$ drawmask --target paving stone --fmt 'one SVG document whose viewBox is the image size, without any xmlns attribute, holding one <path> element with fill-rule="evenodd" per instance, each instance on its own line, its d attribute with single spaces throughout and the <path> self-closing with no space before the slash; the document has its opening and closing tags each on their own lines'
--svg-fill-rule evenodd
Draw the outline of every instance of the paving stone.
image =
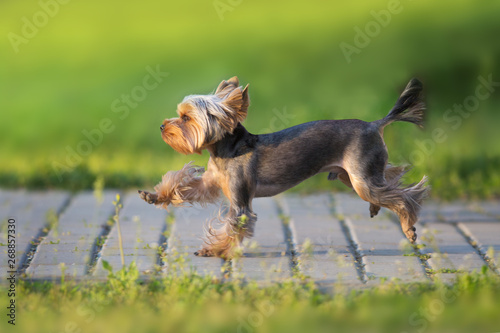
<svg viewBox="0 0 500 333">
<path fill-rule="evenodd" d="M 334 198 L 335 212 L 341 215 L 346 213 L 351 217 L 355 217 L 359 218 L 363 217 L 370 216 L 369 209 L 369 203 L 364 201 L 360 198 L 353 192 L 350 194 L 340 193 L 335 195 Z"/>
<path fill-rule="evenodd" d="M 69 197 L 68 193 L 60 191 L 41 192 L 39 191 L 27 192 L 23 190 L 21 191 L 3 191 L 3 202 L 8 204 L 2 209 L 0 233 L 0 250 L 2 254 L 7 253 L 7 219 L 11 218 L 15 219 L 16 235 L 16 269 L 19 268 L 19 264 L 23 261 L 26 253 L 31 246 L 31 243 L 47 224 L 47 214 L 51 211 L 55 214 L 61 209 Z M 0 273 L 0 278 L 3 277 L 4 273 Z"/>
<path fill-rule="evenodd" d="M 437 272 L 441 271 L 449 273 L 454 273 L 468 271 L 466 272 L 477 271 L 481 271 L 482 266 L 486 265 L 484 261 L 479 257 L 477 253 L 466 254 L 446 253 L 432 253 L 431 257 L 428 261 L 429 265 Z"/>
<path fill-rule="evenodd" d="M 290 216 L 290 226 L 293 232 L 294 240 L 299 250 L 297 258 L 301 272 L 319 283 L 355 282 L 360 283 L 352 255 L 349 250 L 349 243 L 344 234 L 339 220 L 333 217 L 331 213 L 331 204 L 329 195 L 303 196 L 294 196 L 290 195 L 282 199 L 285 215 Z"/>
<path fill-rule="evenodd" d="M 457 270 L 466 271 L 479 270 L 485 263 L 476 251 L 456 229 L 454 226 L 446 223 L 429 223 L 424 228 L 420 238 L 422 244 L 426 245 L 421 250 L 422 253 L 431 255 L 431 257 L 428 262 L 432 269 L 438 271 Z"/>
<path fill-rule="evenodd" d="M 59 264 L 63 262 L 68 265 L 73 264 L 69 260 L 65 260 L 61 261 L 61 257 L 65 258 L 79 256 L 79 257 L 83 256 L 85 259 L 85 263 L 89 261 L 91 253 L 91 249 L 85 247 L 87 241 L 77 240 L 79 241 L 64 242 L 60 242 L 56 244 L 52 244 L 45 242 L 40 245 L 35 255 L 36 259 L 36 264 L 41 265 L 55 265 Z M 43 251 L 40 251 L 40 248 L 43 248 Z"/>
<path fill-rule="evenodd" d="M 257 215 L 258 220 L 256 224 L 253 238 L 247 241 L 244 251 L 243 257 L 238 260 L 233 269 L 236 274 L 241 274 L 244 278 L 261 282 L 280 281 L 291 277 L 291 260 L 287 252 L 286 240 L 283 227 L 279 217 L 276 204 L 272 198 L 259 198 L 253 200 L 252 205 L 254 211 Z"/>
<path fill-rule="evenodd" d="M 67 280 L 71 278 L 84 276 L 87 269 L 87 265 L 78 264 L 64 264 L 64 269 L 62 264 L 33 264 L 29 266 L 30 272 L 29 277 L 36 279 L 45 279 L 49 280 L 60 279 L 64 270 L 64 275 Z"/>
<path fill-rule="evenodd" d="M 166 225 L 167 214 L 166 210 L 156 208 L 140 199 L 136 192 L 132 192 L 127 194 L 123 202 L 123 208 L 120 213 L 119 218 L 122 235 L 123 247 L 125 264 L 128 265 L 133 261 L 135 261 L 140 272 L 149 272 L 153 270 L 158 263 L 158 248 L 163 232 L 166 231 L 167 223 Z M 95 276 L 107 276 L 108 272 L 102 268 L 102 260 L 106 260 L 116 271 L 121 268 L 121 259 L 119 245 L 118 229 L 115 225 L 110 232 L 104 244 L 96 264 Z"/>
<path fill-rule="evenodd" d="M 474 205 L 473 206 L 477 208 L 477 210 L 495 218 L 500 221 L 500 203 L 496 202 L 477 202 L 479 203 L 474 203 Z"/>
<path fill-rule="evenodd" d="M 424 270 L 416 256 L 404 256 L 408 243 L 390 212 L 383 209 L 375 219 L 369 219 L 369 205 L 354 194 L 339 194 L 333 196 L 335 212 L 330 211 L 330 196 L 319 194 L 312 196 L 287 195 L 279 199 L 286 214 L 291 217 L 289 226 L 296 246 L 300 269 L 323 288 L 341 285 L 359 288 L 360 284 L 340 219 L 344 219 L 352 237 L 362 255 L 368 281 L 366 287 L 380 283 L 381 278 L 398 278 L 404 281 L 426 281 Z M 175 220 L 173 226 L 166 227 L 167 212 L 150 206 L 139 200 L 135 192 L 126 196 L 120 216 L 126 265 L 134 261 L 143 274 L 151 273 L 158 262 L 157 250 L 162 232 L 167 228 L 167 253 L 164 274 L 175 274 L 174 266 L 185 261 L 189 264 L 180 266 L 202 273 L 222 277 L 223 260 L 216 258 L 200 258 L 192 254 L 202 246 L 203 226 L 209 218 L 218 215 L 219 207 L 212 205 L 206 208 L 194 208 L 186 207 L 173 209 Z M 99 205 L 91 192 L 83 192 L 73 197 L 56 225 L 38 247 L 27 271 L 28 277 L 35 279 L 60 279 L 63 269 L 65 278 L 78 280 L 103 279 L 108 273 L 102 269 L 102 259 L 106 260 L 116 269 L 122 266 L 116 228 L 111 228 L 93 277 L 88 275 L 88 265 L 96 239 L 103 230 L 103 226 L 114 211 L 112 203 L 117 191 L 104 191 L 103 202 Z M 477 244 L 480 251 L 494 257 L 497 267 L 500 259 L 500 205 L 496 202 L 462 202 L 446 203 L 429 201 L 424 204 L 417 229 L 420 244 L 426 244 L 421 253 L 431 254 L 428 264 L 437 271 L 472 270 L 481 268 L 484 263 L 483 259 L 456 228 L 455 224 Z M 254 238 L 245 243 L 244 256 L 234 263 L 233 273 L 268 284 L 288 279 L 292 276 L 283 226 L 273 198 L 254 199 L 254 210 L 258 216 Z M 36 192 L 0 189 L 0 243 L 6 244 L 6 223 L 9 216 L 16 219 L 17 260 L 20 261 L 33 240 L 48 223 L 47 213 L 61 211 L 70 195 L 62 191 Z M 444 281 L 454 281 L 456 274 L 452 273 L 437 274 Z M 5 262 L 0 262 L 0 279 L 4 279 L 8 270 Z M 432 241 L 423 237 L 426 228 L 433 237 Z M 2 259 L 8 247 L 0 245 Z M 307 241 L 310 245 L 308 249 L 301 246 Z"/>
<path fill-rule="evenodd" d="M 22 198 L 28 193 L 23 188 L 18 190 L 0 190 L 0 217 L 2 220 L 8 217 L 12 217 L 9 215 L 14 212 L 11 208 L 13 204 L 23 201 Z"/>
<path fill-rule="evenodd" d="M 474 211 L 474 206 L 465 202 L 455 202 L 446 204 L 440 206 L 439 213 L 439 217 L 441 221 L 446 222 L 462 222 L 466 221 L 470 222 L 475 221 L 481 222 L 482 221 L 494 221 L 495 219 L 490 216 Z"/>
<path fill-rule="evenodd" d="M 58 264 L 63 263 L 68 267 L 74 265 L 79 268 L 74 272 L 77 276 L 85 273 L 85 270 L 80 268 L 89 263 L 90 255 L 96 240 L 102 230 L 102 226 L 106 223 L 109 218 L 114 211 L 113 202 L 117 192 L 109 190 L 103 192 L 102 198 L 102 202 L 98 202 L 92 192 L 82 192 L 74 197 L 65 211 L 63 212 L 58 221 L 57 226 L 50 230 L 48 235 L 38 247 L 31 264 L 25 273 L 34 278 L 38 278 L 42 277 L 41 272 L 43 272 L 43 277 L 50 276 L 59 277 L 61 273 Z M 54 247 L 66 245 L 79 248 L 75 251 L 62 250 L 55 252 Z M 47 264 L 46 268 L 39 267 Z"/>
<path fill-rule="evenodd" d="M 368 255 L 363 257 L 363 264 L 364 262 L 368 281 L 374 281 L 376 285 L 380 279 L 398 279 L 405 282 L 416 281 L 425 281 L 426 279 L 422 269 L 420 262 L 417 257 L 396 255 L 388 256 Z"/>
<path fill-rule="evenodd" d="M 365 270 L 369 281 L 377 283 L 380 278 L 388 279 L 395 278 L 405 281 L 422 281 L 426 280 L 424 270 L 420 261 L 417 257 L 409 256 L 404 256 L 404 248 L 409 247 L 409 243 L 402 233 L 399 226 L 388 218 L 386 209 L 382 209 L 376 217 L 372 219 L 368 218 L 361 218 L 359 212 L 361 208 L 353 203 L 356 199 L 345 196 L 340 196 L 336 201 L 338 210 L 342 213 L 350 230 L 352 236 L 363 256 L 362 261 L 365 266 Z"/>
<path fill-rule="evenodd" d="M 204 228 L 207 222 L 217 216 L 220 208 L 218 205 L 209 205 L 205 208 L 195 207 L 186 207 L 172 208 L 175 217 L 171 232 L 167 242 L 168 243 L 166 263 L 167 269 L 164 274 L 175 274 L 180 262 L 186 261 L 184 265 L 180 265 L 185 271 L 194 270 L 197 274 L 214 276 L 219 277 L 223 276 L 221 270 L 224 262 L 220 258 L 208 257 L 199 257 L 194 255 L 194 252 L 200 250 L 203 244 Z M 217 222 L 213 222 L 215 227 Z"/>
<path fill-rule="evenodd" d="M 428 223 L 439 222 L 440 220 L 439 214 L 440 208 L 440 204 L 429 200 L 428 200 L 423 203 L 419 216 L 417 224 L 423 224 Z"/>
</svg>

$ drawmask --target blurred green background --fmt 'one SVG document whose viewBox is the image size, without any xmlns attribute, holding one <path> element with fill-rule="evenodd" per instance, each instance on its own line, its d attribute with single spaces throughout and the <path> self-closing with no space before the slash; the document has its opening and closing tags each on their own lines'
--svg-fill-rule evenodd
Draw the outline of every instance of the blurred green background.
<svg viewBox="0 0 500 333">
<path fill-rule="evenodd" d="M 359 118 L 370 122 L 385 116 L 410 78 L 415 75 L 424 82 L 428 106 L 426 131 L 407 123 L 396 123 L 385 129 L 385 137 L 392 164 L 411 163 L 415 165 L 408 180 L 419 180 L 424 173 L 429 176 L 435 197 L 494 197 L 500 194 L 499 85 L 491 87 L 487 98 L 485 87 L 479 88 L 481 98 L 475 97 L 481 77 L 500 83 L 499 55 L 500 1 L 402 1 L 396 6 L 393 1 L 358 1 L 354 2 L 300 1 L 275 2 L 263 1 L 150 1 L 134 2 L 89 0 L 60 3 L 55 0 L 29 1 L 3 0 L 0 4 L 1 53 L 0 60 L 1 145 L 0 186 L 41 188 L 56 187 L 75 189 L 91 187 L 96 177 L 101 176 L 109 187 L 151 186 L 168 170 L 179 168 L 191 159 L 204 166 L 209 156 L 181 156 L 161 141 L 159 126 L 163 119 L 174 116 L 177 103 L 187 94 L 212 92 L 221 80 L 237 75 L 242 84 L 250 83 L 251 106 L 245 125 L 251 133 L 261 133 L 319 119 Z M 147 67 L 169 73 L 153 90 L 141 89 L 148 73 Z M 300 186 L 301 191 L 333 188 L 321 174 Z M 114 129 L 100 137 L 96 132 L 103 120 Z M 120 100 L 122 96 L 134 94 L 129 106 Z M 472 111 L 453 111 L 455 105 L 464 105 Z M 82 132 L 94 133 L 94 144 Z M 352 53 L 346 57 L 347 47 Z"/>
</svg>

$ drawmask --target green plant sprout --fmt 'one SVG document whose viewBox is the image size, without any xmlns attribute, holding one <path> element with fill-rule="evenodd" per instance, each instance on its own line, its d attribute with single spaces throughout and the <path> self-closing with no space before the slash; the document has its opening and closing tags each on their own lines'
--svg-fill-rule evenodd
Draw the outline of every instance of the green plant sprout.
<svg viewBox="0 0 500 333">
<path fill-rule="evenodd" d="M 115 207 L 115 215 L 113 216 L 113 220 L 115 221 L 117 228 L 118 237 L 120 253 L 122 267 L 125 267 L 125 263 L 123 247 L 123 243 L 120 225 L 119 220 L 119 213 L 123 206 L 122 205 L 120 201 L 120 195 L 116 193 L 116 200 L 112 202 Z"/>
</svg>

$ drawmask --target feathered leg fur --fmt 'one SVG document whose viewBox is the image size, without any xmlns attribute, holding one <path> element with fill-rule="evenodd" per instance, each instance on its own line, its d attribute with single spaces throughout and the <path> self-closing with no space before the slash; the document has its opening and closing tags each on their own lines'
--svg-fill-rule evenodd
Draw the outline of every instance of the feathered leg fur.
<svg viewBox="0 0 500 333">
<path fill-rule="evenodd" d="M 156 193 L 151 193 L 144 191 L 139 191 L 140 197 L 147 202 L 153 204 L 159 207 L 167 209 L 168 205 L 178 206 L 182 206 L 186 203 L 192 204 L 197 203 L 202 205 L 215 202 L 220 198 L 220 189 L 210 172 L 204 172 L 203 168 L 195 166 L 190 162 L 184 166 L 180 171 L 169 171 L 162 177 L 162 181 L 154 187 Z"/>
</svg>

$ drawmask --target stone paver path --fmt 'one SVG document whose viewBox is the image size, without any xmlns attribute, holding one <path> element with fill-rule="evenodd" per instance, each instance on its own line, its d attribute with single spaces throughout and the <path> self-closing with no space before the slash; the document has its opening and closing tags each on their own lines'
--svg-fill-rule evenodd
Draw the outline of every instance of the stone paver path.
<svg viewBox="0 0 500 333">
<path fill-rule="evenodd" d="M 272 198 L 254 199 L 253 207 L 258 217 L 254 238 L 245 241 L 241 257 L 228 263 L 218 258 L 199 258 L 193 254 L 202 245 L 203 229 L 209 220 L 216 228 L 222 207 L 217 206 L 173 208 L 169 211 L 158 209 L 141 201 L 135 191 L 122 193 L 115 190 L 105 190 L 98 199 L 90 190 L 74 194 L 62 191 L 36 192 L 21 190 L 0 190 L 0 277 L 2 281 L 12 269 L 25 279 L 44 280 L 60 279 L 62 275 L 77 280 L 104 280 L 108 273 L 103 267 L 104 260 L 116 270 L 122 267 L 119 245 L 118 229 L 113 219 L 115 212 L 114 202 L 117 192 L 121 195 L 123 207 L 118 215 L 121 226 L 125 265 L 135 262 L 143 279 L 189 271 L 219 279 L 238 278 L 253 280 L 266 284 L 293 279 L 311 279 L 323 286 L 343 284 L 358 286 L 377 284 L 384 280 L 396 279 L 407 282 L 428 281 L 438 275 L 450 281 L 459 272 L 479 270 L 484 266 L 498 274 L 500 246 L 500 202 L 464 202 L 444 203 L 429 201 L 425 204 L 417 227 L 418 247 L 412 247 L 405 238 L 394 214 L 384 209 L 373 219 L 369 218 L 368 204 L 354 195 L 321 193 L 307 196 L 287 194 Z M 15 220 L 16 260 L 13 269 L 9 265 L 7 227 Z"/>
</svg>

